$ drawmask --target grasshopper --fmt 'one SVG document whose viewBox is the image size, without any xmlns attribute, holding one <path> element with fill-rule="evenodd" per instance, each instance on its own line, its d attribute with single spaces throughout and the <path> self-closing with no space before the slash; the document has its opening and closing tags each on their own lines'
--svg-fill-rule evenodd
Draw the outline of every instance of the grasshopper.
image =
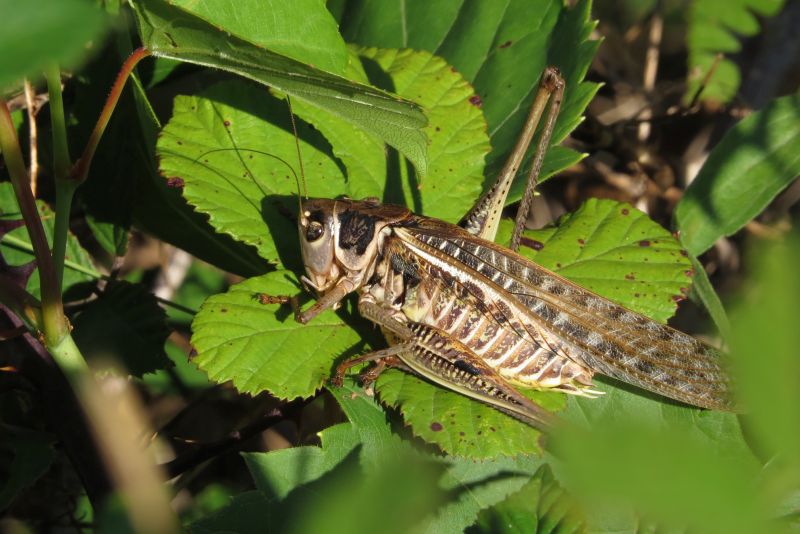
<svg viewBox="0 0 800 534">
<path fill-rule="evenodd" d="M 361 375 L 364 382 L 373 381 L 386 366 L 397 367 L 489 405 L 538 428 L 547 428 L 553 416 L 517 391 L 521 388 L 547 389 L 595 398 L 591 377 L 597 372 L 687 404 L 713 409 L 731 409 L 729 382 L 720 365 L 720 352 L 682 332 L 660 324 L 593 293 L 517 254 L 537 179 L 566 86 L 557 69 L 550 67 L 544 72 L 521 136 L 496 180 L 457 225 L 413 213 L 405 207 L 381 204 L 377 199 L 316 199 L 301 201 L 298 229 L 306 274 L 301 279 L 306 288 L 315 291 L 319 299 L 306 311 L 296 311 L 296 319 L 304 325 L 325 309 L 335 308 L 346 295 L 357 291 L 359 314 L 380 326 L 390 346 L 340 364 L 333 379 L 340 384 L 347 369 L 365 362 L 376 362 Z M 508 192 L 541 119 L 545 117 L 524 196 L 518 211 L 509 249 L 493 242 Z"/>
</svg>

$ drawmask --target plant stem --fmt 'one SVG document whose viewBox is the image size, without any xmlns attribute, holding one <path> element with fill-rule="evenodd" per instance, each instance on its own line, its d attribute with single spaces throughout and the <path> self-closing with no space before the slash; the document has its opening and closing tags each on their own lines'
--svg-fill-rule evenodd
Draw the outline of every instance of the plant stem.
<svg viewBox="0 0 800 534">
<path fill-rule="evenodd" d="M 53 250 L 52 254 L 58 289 L 62 290 L 63 273 L 71 212 L 71 205 L 74 194 L 78 184 L 72 180 L 60 179 L 56 179 L 56 199 L 54 229 L 53 240 Z"/>
<path fill-rule="evenodd" d="M 61 295 L 43 226 L 31 192 L 26 170 L 16 132 L 5 100 L 0 99 L 0 143 L 18 203 L 29 234 L 40 277 L 42 305 L 42 318 L 45 341 L 48 346 L 57 344 L 69 332 L 64 314 Z"/>
<path fill-rule="evenodd" d="M 128 78 L 140 60 L 150 55 L 150 51 L 143 47 L 135 50 L 128 58 L 123 65 L 113 85 L 93 131 L 81 156 L 72 170 L 71 178 L 79 184 L 86 180 L 92 160 L 100 140 L 113 112 Z"/>
<path fill-rule="evenodd" d="M 57 287 L 61 292 L 62 286 L 64 263 L 72 200 L 77 185 L 69 179 L 71 165 L 66 130 L 66 125 L 61 88 L 61 77 L 60 70 L 57 65 L 51 63 L 45 71 L 45 76 L 48 87 L 53 144 L 54 172 L 56 200 L 55 220 L 52 255 L 56 278 Z"/>
<path fill-rule="evenodd" d="M 71 159 L 69 153 L 64 110 L 61 87 L 61 76 L 59 66 L 51 63 L 44 72 L 48 88 L 53 144 L 54 172 L 56 180 L 62 180 L 68 177 L 71 166 Z"/>
</svg>

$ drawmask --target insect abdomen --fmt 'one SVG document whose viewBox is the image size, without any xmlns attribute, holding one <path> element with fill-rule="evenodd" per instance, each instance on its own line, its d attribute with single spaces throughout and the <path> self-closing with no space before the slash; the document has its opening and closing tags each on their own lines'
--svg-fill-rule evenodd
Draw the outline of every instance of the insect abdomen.
<svg viewBox="0 0 800 534">
<path fill-rule="evenodd" d="M 470 349 L 511 383 L 531 388 L 558 389 L 572 393 L 579 393 L 582 386 L 591 385 L 591 372 L 578 364 L 543 347 L 533 343 L 516 333 L 513 328 L 498 321 L 486 310 L 484 305 L 459 287 L 457 283 L 445 284 L 437 277 L 429 276 L 414 288 L 406 288 L 401 309 L 408 320 L 425 324 L 447 333 Z"/>
</svg>

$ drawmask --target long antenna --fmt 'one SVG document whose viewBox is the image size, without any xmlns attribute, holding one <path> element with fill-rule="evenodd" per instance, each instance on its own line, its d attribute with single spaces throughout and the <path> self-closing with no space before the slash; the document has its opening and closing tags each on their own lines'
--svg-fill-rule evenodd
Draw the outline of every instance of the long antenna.
<svg viewBox="0 0 800 534">
<path fill-rule="evenodd" d="M 290 96 L 287 93 L 287 102 L 289 110 L 290 118 L 295 140 L 296 148 L 300 169 L 300 173 L 303 185 L 303 194 L 307 200 L 308 196 L 304 170 L 299 141 L 295 120 L 294 114 L 292 108 Z"/>
</svg>

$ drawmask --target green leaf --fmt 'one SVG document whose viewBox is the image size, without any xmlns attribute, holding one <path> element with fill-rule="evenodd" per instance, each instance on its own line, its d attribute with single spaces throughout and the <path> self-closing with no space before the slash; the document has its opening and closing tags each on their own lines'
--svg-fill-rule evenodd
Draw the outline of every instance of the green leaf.
<svg viewBox="0 0 800 534">
<path fill-rule="evenodd" d="M 0 470 L 2 474 L 0 486 L 0 511 L 5 510 L 13 501 L 19 493 L 32 484 L 46 472 L 54 460 L 56 455 L 53 445 L 55 441 L 55 437 L 47 433 L 14 427 L 2 424 L 0 430 L 3 438 L 0 442 Z"/>
<path fill-rule="evenodd" d="M 295 153 L 295 141 L 286 104 L 253 85 L 235 81 L 218 83 L 195 96 L 179 97 L 175 99 L 172 118 L 162 132 L 157 145 L 161 173 L 170 178 L 183 180 L 183 196 L 200 211 L 208 215 L 215 228 L 255 247 L 260 256 L 274 264 L 300 266 L 295 223 L 285 214 L 296 212 L 298 190 L 293 169 L 281 156 Z M 347 191 L 342 171 L 330 156 L 326 141 L 306 125 L 298 123 L 304 166 L 313 172 L 313 191 L 315 196 L 334 197 Z"/>
<path fill-rule="evenodd" d="M 688 62 L 689 77 L 684 97 L 685 103 L 691 101 L 714 63 L 718 53 L 734 54 L 742 48 L 738 37 L 748 37 L 758 34 L 760 27 L 756 15 L 764 17 L 775 16 L 784 4 L 784 0 L 695 0 L 689 4 L 687 46 L 689 51 Z M 737 64 L 727 59 L 723 59 L 718 63 L 715 71 L 700 95 L 701 99 L 721 103 L 729 102 L 736 94 L 740 83 L 740 74 Z"/>
<path fill-rule="evenodd" d="M 728 131 L 714 148 L 695 179 L 690 185 L 675 210 L 675 220 L 685 247 L 696 256 L 709 249 L 718 238 L 733 234 L 762 211 L 800 172 L 800 94 L 777 98 L 764 109 L 749 116 Z"/>
<path fill-rule="evenodd" d="M 703 410 L 677 404 L 661 402 L 617 387 L 611 387 L 603 381 L 597 387 L 605 392 L 602 401 L 571 398 L 562 417 L 587 430 L 560 434 L 553 448 L 557 476 L 563 485 L 586 503 L 587 508 L 603 510 L 606 503 L 626 504 L 670 527 L 692 526 L 694 530 L 706 532 L 757 531 L 773 531 L 762 522 L 754 482 L 760 470 L 759 463 L 747 446 L 738 420 L 734 414 Z"/>
<path fill-rule="evenodd" d="M 219 267 L 242 276 L 253 276 L 265 272 L 267 264 L 252 248 L 215 231 L 208 223 L 205 216 L 194 211 L 181 196 L 179 190 L 170 187 L 158 172 L 155 154 L 156 137 L 161 126 L 135 74 L 121 96 L 96 152 L 87 182 L 78 189 L 75 202 L 96 224 L 89 226 L 94 230 L 98 224 L 113 225 L 113 233 L 120 238 L 133 226 Z M 76 86 L 69 130 L 70 142 L 76 152 L 82 148 L 90 134 L 102 105 L 123 61 L 134 49 L 127 33 L 120 34 L 71 82 Z M 145 70 L 153 64 L 145 60 L 136 70 Z"/>
<path fill-rule="evenodd" d="M 90 2 L 83 0 L 29 0 L 21 3 L 16 0 L 0 0 L 0 11 L 3 15 L 0 25 L 0 49 L 14 52 L 1 54 L 0 60 L 0 90 L 12 84 L 20 84 L 23 78 L 32 76 L 39 77 L 46 66 L 54 62 L 67 69 L 77 67 L 87 56 L 87 44 L 94 40 L 99 40 L 106 29 L 106 16 Z"/>
<path fill-rule="evenodd" d="M 234 496 L 227 505 L 196 521 L 191 523 L 188 530 L 194 534 L 216 534 L 227 532 L 242 534 L 263 534 L 266 525 L 274 526 L 276 524 L 275 517 L 279 512 L 279 508 L 260 491 L 247 491 Z"/>
<path fill-rule="evenodd" d="M 285 92 L 300 100 L 325 109 L 361 128 L 376 134 L 411 160 L 421 174 L 425 174 L 426 139 L 420 128 L 425 125 L 425 118 L 418 106 L 368 86 L 327 73 L 263 47 L 255 42 L 253 35 L 236 35 L 233 28 L 220 28 L 178 7 L 170 5 L 162 0 L 139 0 L 133 5 L 143 42 L 155 55 L 205 66 L 210 66 L 229 71 Z M 255 20 L 245 28 L 235 28 L 252 30 L 259 23 Z M 296 41 L 314 39 L 305 35 L 298 34 Z M 263 17 L 271 17 L 271 13 L 264 12 Z"/>
<path fill-rule="evenodd" d="M 445 460 L 449 465 L 439 481 L 440 487 L 454 496 L 453 500 L 441 506 L 436 512 L 435 516 L 427 518 L 422 522 L 418 531 L 434 534 L 441 532 L 461 532 L 474 523 L 482 511 L 496 505 L 525 486 L 544 461 L 538 457 L 524 457 L 515 459 L 504 457 L 480 461 L 450 457 Z"/>
<path fill-rule="evenodd" d="M 322 2 L 315 0 L 294 0 L 289 3 L 279 0 L 237 0 L 235 9 L 226 9 L 217 2 L 205 0 L 174 0 L 172 5 L 254 44 L 330 73 L 344 75 L 347 64 L 346 46 L 338 31 L 337 24 Z"/>
<path fill-rule="evenodd" d="M 333 469 L 349 455 L 359 443 L 358 436 L 351 423 L 342 423 L 326 429 L 319 433 L 321 447 L 307 446 L 296 447 L 264 453 L 241 453 L 258 489 L 266 495 L 281 500 L 297 487 L 317 479 Z"/>
<path fill-rule="evenodd" d="M 481 532 L 494 533 L 512 533 L 534 531 L 541 534 L 558 533 L 584 532 L 586 526 L 575 502 L 559 485 L 548 468 L 541 468 L 520 490 L 496 505 L 482 512 L 476 525 L 472 528 L 467 530 L 468 534 L 476 534 Z"/>
<path fill-rule="evenodd" d="M 795 320 L 800 312 L 800 304 L 796 298 L 800 293 L 800 280 L 795 273 L 800 261 L 800 240 L 795 232 L 783 242 L 767 244 L 762 242 L 748 252 L 751 276 L 732 313 L 733 328 L 731 334 L 732 369 L 742 404 L 748 407 L 746 420 L 750 436 L 764 454 L 774 459 L 765 470 L 768 478 L 772 478 L 773 491 L 785 493 L 788 487 L 795 489 L 800 485 L 800 389 L 800 360 L 797 349 L 800 336 Z"/>
<path fill-rule="evenodd" d="M 422 51 L 362 49 L 359 54 L 366 68 L 379 67 L 396 93 L 417 103 L 427 110 L 429 123 L 425 130 L 430 141 L 428 149 L 428 166 L 430 174 L 428 178 L 411 178 L 406 167 L 401 165 L 399 177 L 390 175 L 384 191 L 384 201 L 412 206 L 414 211 L 451 222 L 457 222 L 464 214 L 464 206 L 469 206 L 480 195 L 484 157 L 490 151 L 485 122 L 479 108 L 469 102 L 474 93 L 470 85 L 443 60 Z"/>
<path fill-rule="evenodd" d="M 154 295 L 146 290 L 143 286 L 123 281 L 110 281 L 103 292 L 82 310 L 73 321 L 74 327 L 73 336 L 83 355 L 89 360 L 108 363 L 121 363 L 130 374 L 138 377 L 164 368 L 170 364 L 165 352 L 164 345 L 170 332 L 166 322 L 166 313 L 159 305 Z"/>
<path fill-rule="evenodd" d="M 87 214 L 86 221 L 94 236 L 102 248 L 111 255 L 115 257 L 120 256 L 124 256 L 127 250 L 129 236 L 128 232 L 124 227 L 108 222 L 101 221 L 92 216 Z"/>
<path fill-rule="evenodd" d="M 192 323 L 192 343 L 197 352 L 194 363 L 207 373 L 211 379 L 219 383 L 229 381 L 241 392 L 255 394 L 266 390 L 276 397 L 287 399 L 310 396 L 319 389 L 330 374 L 337 361 L 359 347 L 362 338 L 333 312 L 324 312 L 308 325 L 302 325 L 292 320 L 289 305 L 261 304 L 258 297 L 261 293 L 271 296 L 296 296 L 301 290 L 293 275 L 286 271 L 277 271 L 249 279 L 230 288 L 228 292 L 213 296 L 206 301 Z"/>
<path fill-rule="evenodd" d="M 96 272 L 93 263 L 74 235 L 68 233 L 65 257 L 68 262 L 64 269 L 63 285 L 65 289 L 75 284 L 95 280 L 94 276 L 88 273 Z M 27 230 L 24 226 L 10 232 L 5 236 L 1 248 L 3 257 L 11 266 L 20 266 L 34 261 L 32 248 Z M 22 219 L 11 184 L 7 182 L 0 184 L 0 218 L 7 220 L 18 220 Z M 52 244 L 52 238 L 55 221 L 55 213 L 43 202 L 37 200 L 37 206 L 48 242 Z M 29 278 L 26 288 L 29 292 L 38 298 L 40 289 L 38 269 Z"/>
<path fill-rule="evenodd" d="M 378 379 L 376 386 L 381 402 L 398 408 L 414 434 L 452 455 L 471 458 L 493 458 L 503 455 L 512 456 L 541 453 L 540 432 L 533 428 L 489 406 L 401 371 L 391 369 L 382 373 Z M 531 399 L 549 409 L 554 410 L 563 407 L 563 395 L 556 393 L 545 393 L 530 391 L 521 391 Z"/>
<path fill-rule="evenodd" d="M 352 432 L 358 435 L 358 439 L 362 446 L 358 459 L 367 471 L 372 470 L 385 463 L 387 458 L 395 459 L 403 455 L 407 455 L 411 450 L 407 443 L 400 440 L 392 431 L 385 412 L 371 394 L 358 385 L 349 382 L 340 387 L 328 387 L 329 391 L 336 399 L 352 425 Z"/>
<path fill-rule="evenodd" d="M 609 200 L 589 199 L 578 210 L 562 217 L 554 227 L 536 231 L 526 231 L 521 253 L 541 265 L 602 296 L 663 323 L 676 312 L 677 303 L 688 294 L 694 272 L 690 261 L 680 244 L 671 234 L 640 211 L 627 204 Z M 496 242 L 507 245 L 514 225 L 509 221 L 503 221 Z"/>
<path fill-rule="evenodd" d="M 590 1 L 578 2 L 572 9 L 563 9 L 562 3 L 549 0 L 511 0 L 492 2 L 455 2 L 440 0 L 412 5 L 398 1 L 377 2 L 350 0 L 346 7 L 348 16 L 342 20 L 341 30 L 346 40 L 368 46 L 427 50 L 442 57 L 470 82 L 481 99 L 493 150 L 487 159 L 486 182 L 491 181 L 513 146 L 525 120 L 542 72 L 547 64 L 559 67 L 566 81 L 566 91 L 552 143 L 558 145 L 581 120 L 581 115 L 600 85 L 582 81 L 599 43 L 587 40 L 594 24 L 590 19 Z M 582 156 L 567 148 L 558 152 L 550 151 L 544 163 L 541 181 L 565 168 Z M 517 185 L 511 192 L 509 203 L 519 199 L 522 185 Z"/>
<path fill-rule="evenodd" d="M 514 460 L 505 458 L 481 462 L 443 457 L 430 464 L 431 457 L 419 455 L 407 442 L 400 441 L 392 431 L 385 413 L 374 400 L 365 395 L 361 387 L 348 385 L 342 388 L 330 388 L 351 422 L 326 429 L 321 433 L 322 447 L 305 447 L 244 456 L 260 490 L 271 498 L 285 499 L 292 491 L 299 490 L 290 500 L 309 490 L 302 485 L 311 483 L 347 462 L 350 454 L 358 443 L 361 448 L 359 454 L 363 475 L 348 483 L 346 492 L 372 494 L 367 489 L 375 486 L 376 481 L 385 481 L 378 505 L 383 502 L 406 502 L 415 495 L 439 491 L 448 496 L 448 500 L 431 499 L 430 506 L 438 507 L 421 520 L 413 515 L 405 520 L 415 524 L 412 532 L 460 532 L 474 521 L 479 512 L 500 501 L 523 486 L 541 464 L 541 459 Z M 348 523 L 344 513 L 335 515 L 316 510 L 305 514 L 326 522 L 327 529 L 343 529 Z M 315 498 L 327 500 L 334 498 L 315 491 Z M 409 476 L 414 481 L 410 484 L 397 484 Z M 328 486 L 327 491 L 338 492 L 342 487 Z M 357 501 L 357 507 L 366 506 L 363 500 Z M 405 474 L 397 476 L 398 469 Z"/>
</svg>

